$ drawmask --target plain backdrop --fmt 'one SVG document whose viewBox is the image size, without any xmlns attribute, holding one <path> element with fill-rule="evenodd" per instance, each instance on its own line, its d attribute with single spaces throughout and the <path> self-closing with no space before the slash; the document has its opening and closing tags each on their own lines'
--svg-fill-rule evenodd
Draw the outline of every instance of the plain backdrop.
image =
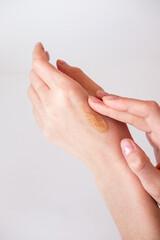
<svg viewBox="0 0 160 240">
<path fill-rule="evenodd" d="M 160 0 L 51 0 L 34 0 L 13 0 L 0 0 L 0 240 L 7 240 L 76 240 L 107 240 L 120 240 L 119 233 L 87 167 L 77 159 L 43 139 L 42 135 L 32 115 L 32 107 L 27 97 L 27 89 L 29 85 L 29 73 L 31 69 L 32 53 L 35 43 L 41 41 L 49 52 L 51 57 L 51 63 L 55 65 L 57 58 L 62 59 L 74 66 L 78 66 L 95 81 L 103 87 L 106 91 L 123 96 L 142 99 L 159 101 L 160 77 Z M 146 139 L 144 133 L 129 127 L 136 142 L 144 149 L 155 165 L 153 151 Z"/>
</svg>

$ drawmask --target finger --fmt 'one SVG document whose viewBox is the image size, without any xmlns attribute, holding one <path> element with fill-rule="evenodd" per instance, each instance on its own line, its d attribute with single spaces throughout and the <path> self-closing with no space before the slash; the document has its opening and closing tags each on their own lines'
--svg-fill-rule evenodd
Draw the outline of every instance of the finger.
<svg viewBox="0 0 160 240">
<path fill-rule="evenodd" d="M 40 42 L 38 42 L 35 47 L 33 53 L 33 60 L 36 60 L 40 56 L 44 57 L 48 62 L 50 59 L 50 57 L 48 51 L 45 51 L 43 44 Z M 40 48 L 37 47 L 38 45 L 39 47 Z"/>
<path fill-rule="evenodd" d="M 42 120 L 39 113 L 36 109 L 37 108 L 33 107 L 33 112 L 35 119 L 37 123 L 40 128 L 41 130 L 43 126 Z"/>
<path fill-rule="evenodd" d="M 44 58 L 46 58 L 46 55 L 44 47 L 42 43 L 40 42 L 39 42 L 35 45 L 32 56 L 33 60 L 33 61 L 41 57 Z"/>
<path fill-rule="evenodd" d="M 55 85 L 56 84 L 63 84 L 64 81 L 69 81 L 69 78 L 64 78 L 64 74 L 51 64 L 46 60 L 44 49 L 42 44 L 41 43 L 37 43 L 35 46 L 33 53 L 33 60 L 32 67 L 33 69 L 40 78 L 47 84 L 49 88 L 53 88 Z"/>
<path fill-rule="evenodd" d="M 148 157 L 144 152 L 133 140 L 129 139 L 123 139 L 121 142 L 121 146 L 123 154 L 131 170 L 137 175 L 146 191 L 158 202 L 160 202 L 160 171 L 152 165 L 149 158 Z"/>
<path fill-rule="evenodd" d="M 38 95 L 41 100 L 43 104 L 45 103 L 49 93 L 49 88 L 45 83 L 34 71 L 35 70 L 31 70 L 30 75 L 30 79 L 32 86 Z"/>
<path fill-rule="evenodd" d="M 79 83 L 89 94 L 94 96 L 96 91 L 99 89 L 103 89 L 102 88 L 88 77 L 80 68 L 71 66 L 65 62 L 61 60 L 58 59 L 56 63 L 57 64 L 57 68 L 64 73 Z"/>
<path fill-rule="evenodd" d="M 107 95 L 109 96 L 105 96 L 102 98 L 104 102 L 107 106 L 112 107 L 112 108 L 117 110 L 129 112 L 129 113 L 137 115 L 145 118 L 148 117 L 151 112 L 151 111 L 159 109 L 159 105 L 156 102 L 152 101 L 147 101 L 122 97 L 115 95 Z M 158 112 L 160 116 L 160 110 Z"/>
<path fill-rule="evenodd" d="M 39 112 L 42 108 L 42 105 L 39 97 L 35 91 L 32 85 L 30 85 L 30 86 L 27 93 L 30 100 L 34 107 L 37 107 L 35 108 L 39 109 Z"/>
<path fill-rule="evenodd" d="M 144 118 L 144 124 L 146 124 L 148 125 L 148 129 L 145 131 L 149 132 L 152 131 L 157 133 L 158 135 L 160 132 L 160 108 L 157 102 L 153 101 L 144 101 L 142 100 L 125 98 L 114 95 L 111 96 L 107 95 L 109 96 L 104 96 L 102 99 L 106 106 L 113 109 L 118 110 L 122 112 L 126 112 L 140 117 Z M 136 122 L 135 122 L 134 126 L 137 127 Z M 154 125 L 153 123 L 154 121 Z"/>
<path fill-rule="evenodd" d="M 113 95 L 111 94 L 110 94 L 107 92 L 100 89 L 99 88 L 96 92 L 95 96 L 100 99 L 101 99 L 101 101 L 104 96 Z"/>
<path fill-rule="evenodd" d="M 97 98 L 90 96 L 89 95 L 88 102 L 89 104 L 92 109 L 101 114 L 109 117 L 122 122 L 130 124 L 136 127 L 141 130 L 146 131 L 148 131 L 148 126 L 142 117 L 140 117 L 130 114 L 126 112 L 118 111 L 108 107 L 104 104 L 104 102 Z"/>
<path fill-rule="evenodd" d="M 118 104 L 119 100 L 116 99 L 122 98 L 114 95 L 108 95 L 104 97 L 102 97 L 104 105 L 102 109 L 102 104 L 101 100 L 99 103 L 97 100 L 97 98 L 90 98 L 89 104 L 95 111 L 100 112 L 100 113 L 120 121 L 130 124 L 139 129 L 143 131 L 148 132 L 153 131 L 157 133 L 160 133 L 160 119 L 159 108 L 156 108 L 156 105 L 153 104 L 151 100 L 151 105 L 149 100 L 145 102 L 149 102 L 150 110 L 149 114 L 146 118 L 141 116 L 143 115 L 141 114 L 133 114 L 129 112 L 129 110 L 120 110 L 119 107 L 115 108 L 116 103 L 115 102 L 114 107 L 110 106 L 112 104 L 108 104 L 108 102 L 113 102 L 117 100 L 117 106 L 119 106 Z M 105 101 L 106 97 L 107 99 L 107 104 Z M 137 102 L 140 101 L 141 103 L 141 100 L 137 100 Z M 104 106 L 105 104 L 106 108 Z M 153 123 L 154 121 L 154 125 Z"/>
</svg>

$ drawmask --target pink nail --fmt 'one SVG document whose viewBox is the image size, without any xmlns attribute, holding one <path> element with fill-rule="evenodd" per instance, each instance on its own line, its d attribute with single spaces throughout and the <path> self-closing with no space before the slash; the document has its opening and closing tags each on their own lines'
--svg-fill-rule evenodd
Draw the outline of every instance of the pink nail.
<svg viewBox="0 0 160 240">
<path fill-rule="evenodd" d="M 58 60 L 60 64 L 65 65 L 66 63 L 66 62 L 62 60 Z"/>
<path fill-rule="evenodd" d="M 97 103 L 102 103 L 102 101 L 97 98 L 93 96 L 89 96 L 89 98 L 92 102 Z"/>
<path fill-rule="evenodd" d="M 128 156 L 133 150 L 134 152 L 134 146 L 132 142 L 133 141 L 127 140 L 126 139 L 122 141 L 121 144 L 122 150 L 125 156 Z"/>
<path fill-rule="evenodd" d="M 97 90 L 96 94 L 100 96 L 106 96 L 110 94 L 102 90 Z"/>
</svg>

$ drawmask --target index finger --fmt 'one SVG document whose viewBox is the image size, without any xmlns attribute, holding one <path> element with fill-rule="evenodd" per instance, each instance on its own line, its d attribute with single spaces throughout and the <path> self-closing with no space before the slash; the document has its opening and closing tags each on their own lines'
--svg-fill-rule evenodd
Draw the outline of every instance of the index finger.
<svg viewBox="0 0 160 240">
<path fill-rule="evenodd" d="M 33 53 L 33 60 L 32 67 L 33 69 L 40 78 L 47 84 L 49 88 L 52 88 L 60 79 L 64 78 L 64 77 L 60 71 L 58 69 L 48 62 L 45 56 L 45 53 L 43 45 L 41 43 L 37 43 L 35 46 Z"/>
<path fill-rule="evenodd" d="M 134 99 L 132 98 L 123 97 L 110 94 L 112 95 L 107 95 L 102 97 L 102 99 L 105 104 L 106 105 L 114 109 L 126 112 L 137 115 L 141 117 L 147 118 L 149 115 L 154 113 L 155 111 L 157 114 L 160 113 L 159 105 L 154 101 Z"/>
<path fill-rule="evenodd" d="M 40 42 L 39 42 L 35 45 L 32 56 L 33 60 L 33 61 L 41 57 L 44 57 L 45 59 L 45 54 L 43 44 Z"/>
</svg>

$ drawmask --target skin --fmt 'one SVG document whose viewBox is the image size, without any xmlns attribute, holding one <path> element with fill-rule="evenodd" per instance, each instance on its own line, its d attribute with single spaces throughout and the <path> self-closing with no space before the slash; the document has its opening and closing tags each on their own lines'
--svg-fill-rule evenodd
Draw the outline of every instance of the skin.
<svg viewBox="0 0 160 240">
<path fill-rule="evenodd" d="M 160 216 L 158 207 L 156 203 L 144 189 L 138 179 L 128 166 L 121 151 L 120 144 L 121 140 L 125 138 L 132 139 L 126 124 L 107 117 L 95 112 L 88 104 L 89 93 L 93 96 L 100 87 L 89 78 L 78 68 L 70 66 L 64 63 L 62 65 L 60 60 L 57 61 L 57 68 L 48 62 L 49 58 L 46 53 L 41 43 L 37 43 L 33 52 L 33 58 L 32 69 L 30 73 L 30 86 L 28 90 L 28 96 L 33 105 L 33 112 L 36 120 L 43 134 L 46 139 L 62 148 L 82 161 L 87 165 L 92 172 L 96 183 L 111 213 L 123 239 L 130 240 L 135 239 L 158 240 L 160 236 L 160 231 L 159 227 L 160 221 Z M 101 120 L 106 123 L 107 131 L 97 131 L 96 127 L 97 123 L 91 125 L 86 113 L 93 117 L 93 122 Z"/>
<path fill-rule="evenodd" d="M 158 103 L 154 101 L 147 101 L 135 99 L 127 98 L 119 96 L 113 94 L 109 94 L 99 89 L 96 93 L 96 98 L 92 97 L 89 97 L 89 105 L 96 111 L 104 115 L 126 123 L 130 124 L 139 129 L 145 132 L 146 136 L 154 151 L 157 164 L 155 168 L 149 158 L 145 153 L 133 140 L 129 139 L 123 139 L 121 142 L 121 147 L 125 158 L 128 164 L 131 169 L 137 176 L 140 180 L 145 190 L 159 203 L 160 203 L 160 147 L 160 107 Z"/>
</svg>

